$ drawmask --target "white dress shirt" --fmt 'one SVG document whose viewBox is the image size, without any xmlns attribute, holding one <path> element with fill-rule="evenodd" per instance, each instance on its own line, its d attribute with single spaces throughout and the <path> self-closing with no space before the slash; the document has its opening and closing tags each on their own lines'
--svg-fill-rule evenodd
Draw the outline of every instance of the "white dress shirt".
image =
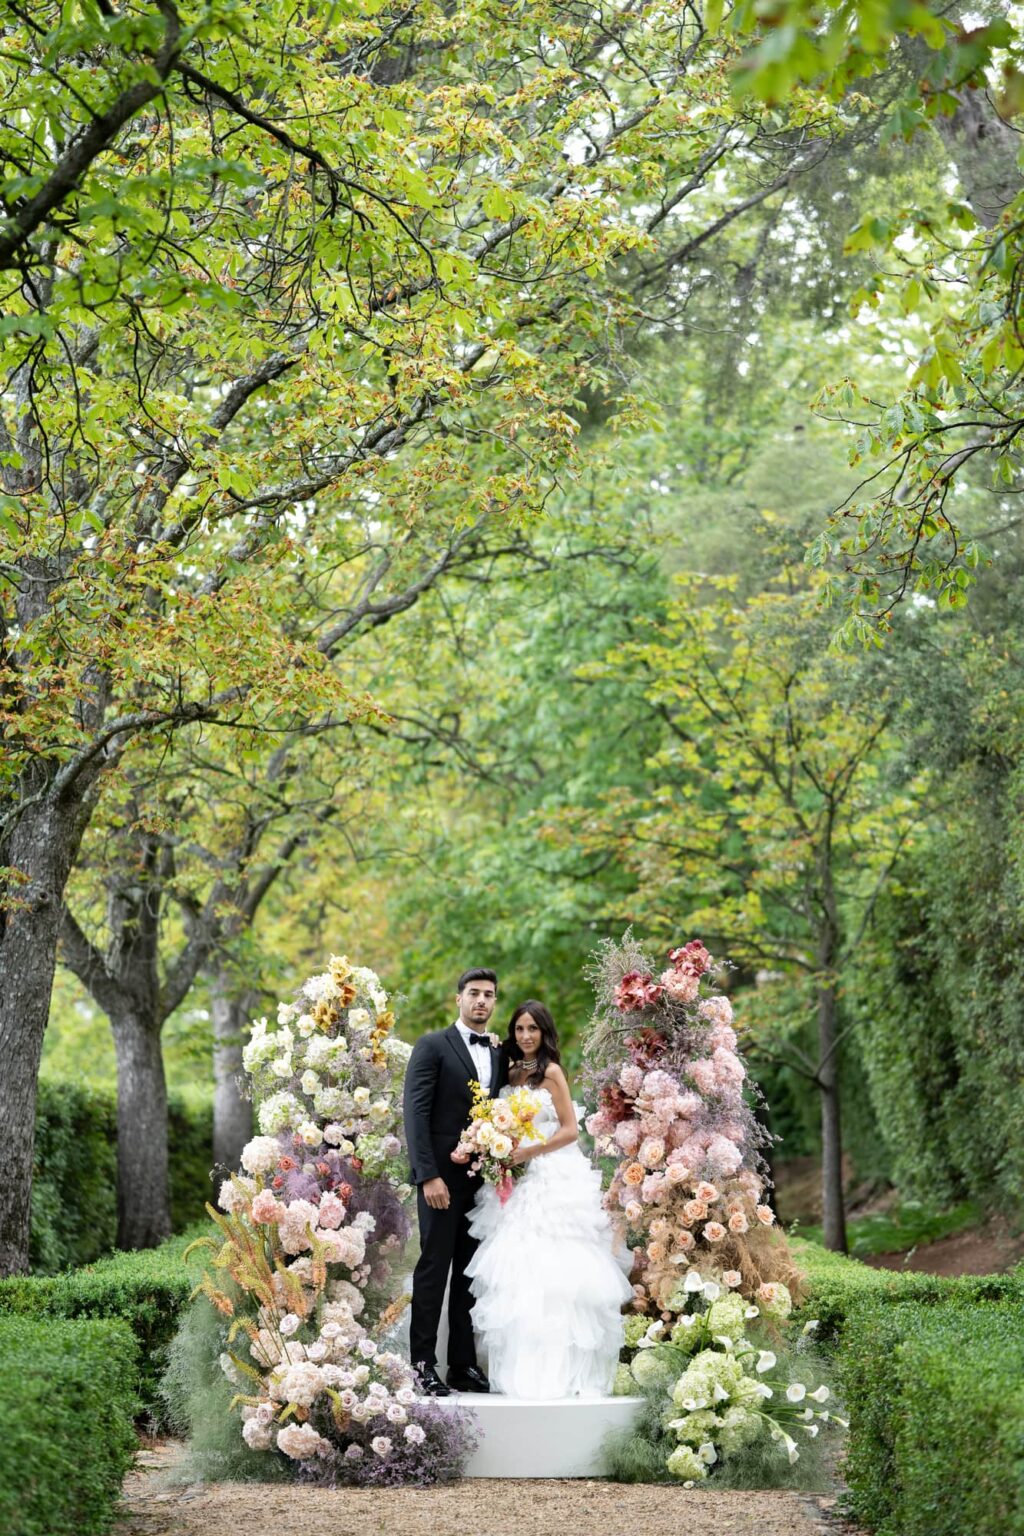
<svg viewBox="0 0 1024 1536">
<path fill-rule="evenodd" d="M 470 1043 L 470 1033 L 488 1034 L 486 1030 L 473 1030 L 459 1018 L 455 1023 L 473 1062 L 479 1080 L 484 1089 L 489 1091 L 491 1082 L 491 1056 L 489 1046 Z"/>
</svg>

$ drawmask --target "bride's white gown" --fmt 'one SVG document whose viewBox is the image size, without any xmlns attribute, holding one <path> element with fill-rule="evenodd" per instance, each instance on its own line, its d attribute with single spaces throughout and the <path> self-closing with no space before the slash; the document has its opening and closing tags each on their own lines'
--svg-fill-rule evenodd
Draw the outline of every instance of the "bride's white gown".
<svg viewBox="0 0 1024 1536">
<path fill-rule="evenodd" d="M 605 1395 L 610 1391 L 622 1341 L 622 1305 L 633 1296 L 631 1286 L 613 1254 L 613 1238 L 608 1218 L 601 1205 L 601 1177 L 575 1142 L 529 1160 L 504 1207 L 493 1186 L 485 1185 L 470 1216 L 470 1230 L 480 1243 L 466 1270 L 476 1299 L 471 1315 L 475 1332 L 485 1351 L 492 1391 L 509 1397 L 543 1399 Z M 542 1106 L 534 1125 L 546 1141 L 560 1126 L 550 1091 L 541 1088 Z M 501 1098 L 514 1090 L 503 1088 Z"/>
</svg>

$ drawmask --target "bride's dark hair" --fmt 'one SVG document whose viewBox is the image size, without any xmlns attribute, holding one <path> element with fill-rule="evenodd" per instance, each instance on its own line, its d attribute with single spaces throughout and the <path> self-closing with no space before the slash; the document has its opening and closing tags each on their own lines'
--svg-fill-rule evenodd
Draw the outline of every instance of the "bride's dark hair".
<svg viewBox="0 0 1024 1536">
<path fill-rule="evenodd" d="M 537 1000 L 527 1000 L 516 1007 L 509 1022 L 507 1037 L 502 1048 L 508 1066 L 524 1058 L 515 1036 L 516 1023 L 525 1014 L 529 1013 L 540 1030 L 541 1038 L 537 1056 L 538 1070 L 536 1076 L 541 1080 L 550 1064 L 560 1064 L 560 1053 L 556 1028 L 551 1013 L 545 1005 Z"/>
</svg>

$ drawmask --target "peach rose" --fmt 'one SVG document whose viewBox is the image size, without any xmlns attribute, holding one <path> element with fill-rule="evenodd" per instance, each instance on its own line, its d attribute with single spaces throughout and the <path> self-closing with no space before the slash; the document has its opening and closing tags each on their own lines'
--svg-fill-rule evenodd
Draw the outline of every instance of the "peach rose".
<svg viewBox="0 0 1024 1536">
<path fill-rule="evenodd" d="M 690 1171 L 685 1164 L 670 1164 L 667 1169 L 667 1177 L 670 1184 L 675 1185 L 683 1184 L 687 1182 L 690 1176 Z"/>
<path fill-rule="evenodd" d="M 703 1234 L 706 1240 L 711 1243 L 719 1241 L 726 1236 L 726 1229 L 720 1222 L 712 1221 L 706 1224 L 703 1229 Z"/>
<path fill-rule="evenodd" d="M 629 1187 L 638 1187 L 647 1175 L 647 1171 L 641 1163 L 635 1162 L 626 1166 L 622 1172 L 622 1179 Z"/>
<path fill-rule="evenodd" d="M 770 1207 L 763 1205 L 757 1205 L 755 1213 L 758 1221 L 764 1225 L 769 1226 L 773 1225 L 775 1219 L 774 1214 Z"/>
<path fill-rule="evenodd" d="M 627 1220 L 634 1224 L 640 1221 L 643 1215 L 643 1208 L 640 1203 L 634 1200 L 630 1200 L 625 1207 L 625 1213 Z"/>
<path fill-rule="evenodd" d="M 728 1228 L 733 1233 L 742 1235 L 748 1231 L 749 1225 L 746 1215 L 741 1211 L 735 1211 L 728 1217 Z"/>
<path fill-rule="evenodd" d="M 715 1186 L 709 1182 L 703 1181 L 696 1186 L 695 1193 L 695 1198 L 707 1204 L 715 1202 L 719 1197 L 719 1192 Z"/>
<path fill-rule="evenodd" d="M 683 1207 L 683 1216 L 687 1223 L 693 1223 L 706 1219 L 709 1209 L 704 1201 L 694 1199 L 687 1202 Z"/>
<path fill-rule="evenodd" d="M 647 1137 L 641 1145 L 637 1155 L 640 1161 L 649 1169 L 654 1169 L 663 1161 L 665 1154 L 665 1141 L 659 1137 Z"/>
<path fill-rule="evenodd" d="M 685 1253 L 693 1249 L 695 1245 L 695 1239 L 693 1233 L 685 1229 L 681 1229 L 677 1235 L 674 1245 L 678 1251 Z"/>
<path fill-rule="evenodd" d="M 725 1286 L 732 1289 L 738 1288 L 742 1282 L 742 1277 L 740 1272 L 736 1270 L 727 1270 L 723 1272 L 722 1281 Z"/>
<path fill-rule="evenodd" d="M 656 1240 L 664 1240 L 669 1236 L 671 1231 L 669 1223 L 664 1217 L 658 1217 L 650 1223 L 650 1236 Z"/>
<path fill-rule="evenodd" d="M 647 1248 L 647 1256 L 650 1261 L 655 1264 L 660 1264 L 665 1260 L 666 1254 L 666 1249 L 662 1243 L 656 1241 L 649 1244 Z"/>
</svg>

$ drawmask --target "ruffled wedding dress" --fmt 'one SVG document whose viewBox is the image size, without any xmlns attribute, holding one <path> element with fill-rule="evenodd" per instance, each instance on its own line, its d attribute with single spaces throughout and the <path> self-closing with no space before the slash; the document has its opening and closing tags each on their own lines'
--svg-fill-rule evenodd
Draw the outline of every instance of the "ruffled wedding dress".
<svg viewBox="0 0 1024 1536">
<path fill-rule="evenodd" d="M 466 1268 L 476 1300 L 471 1313 L 474 1330 L 485 1354 L 492 1391 L 509 1397 L 543 1399 L 605 1395 L 610 1391 L 622 1342 L 622 1305 L 633 1296 L 630 1283 L 613 1253 L 613 1234 L 601 1203 L 600 1176 L 576 1143 L 530 1159 L 503 1207 L 493 1186 L 483 1186 L 470 1217 L 470 1230 L 480 1244 Z M 541 1088 L 542 1107 L 534 1123 L 544 1140 L 550 1139 L 560 1124 L 549 1090 Z M 501 1098 L 514 1090 L 503 1088 Z"/>
</svg>

